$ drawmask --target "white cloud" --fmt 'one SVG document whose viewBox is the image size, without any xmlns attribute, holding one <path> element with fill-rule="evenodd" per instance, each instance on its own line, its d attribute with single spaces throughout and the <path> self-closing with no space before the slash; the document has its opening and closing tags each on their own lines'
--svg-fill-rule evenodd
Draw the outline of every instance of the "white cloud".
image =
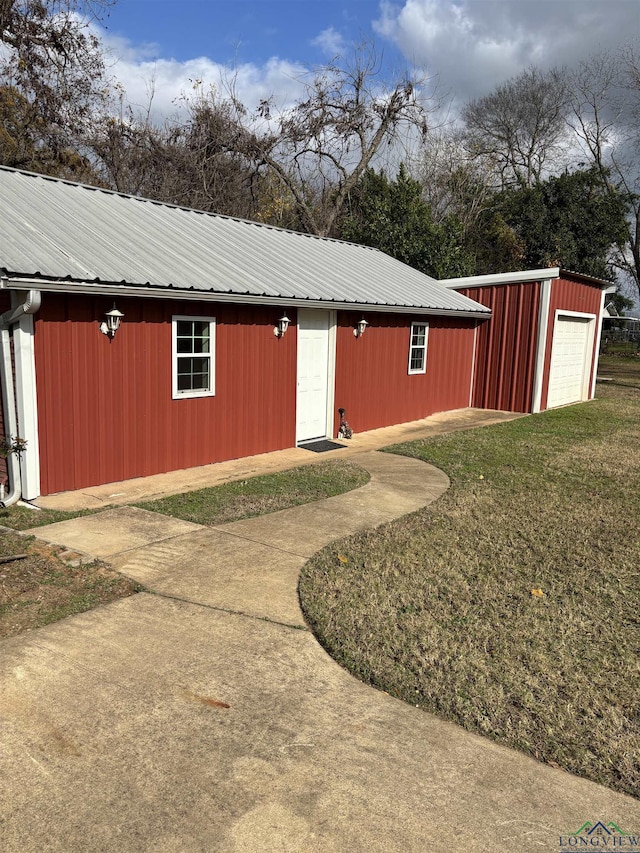
<svg viewBox="0 0 640 853">
<path fill-rule="evenodd" d="M 381 41 L 393 42 L 408 65 L 438 77 L 440 96 L 452 96 L 459 104 L 490 92 L 495 86 L 534 64 L 544 69 L 556 65 L 572 65 L 593 51 L 614 48 L 632 38 L 638 30 L 637 0 L 401 0 L 395 4 L 389 0 L 381 0 L 378 17 L 371 25 Z M 233 79 L 237 96 L 252 110 L 263 99 L 273 96 L 277 107 L 285 109 L 304 93 L 303 80 L 308 70 L 302 63 L 276 56 L 264 63 L 247 62 L 233 67 L 203 56 L 181 61 L 159 56 L 156 44 L 135 45 L 100 29 L 99 34 L 113 54 L 112 73 L 126 90 L 128 103 L 145 110 L 153 92 L 152 115 L 157 121 L 180 110 L 181 96 L 192 91 L 193 81 L 200 81 L 204 90 L 214 87 L 223 94 L 228 81 Z M 330 25 L 310 42 L 332 58 L 349 49 L 341 30 Z"/>
<path fill-rule="evenodd" d="M 92 29 L 95 33 L 109 49 L 112 60 L 116 62 L 125 61 L 130 61 L 135 62 L 157 58 L 159 51 L 159 46 L 154 43 L 147 43 L 139 44 L 134 46 L 129 40 L 124 37 L 110 33 L 94 26 Z"/>
<path fill-rule="evenodd" d="M 213 89 L 224 96 L 232 85 L 235 94 L 250 110 L 256 108 L 261 100 L 273 97 L 276 109 L 285 109 L 304 93 L 303 80 L 307 70 L 303 65 L 274 57 L 263 64 L 245 63 L 233 67 L 218 63 L 207 57 L 199 57 L 184 61 L 156 57 L 156 48 L 152 45 L 135 46 L 123 38 L 113 39 L 109 34 L 101 33 L 103 41 L 110 52 L 110 72 L 125 92 L 124 101 L 136 111 L 144 113 L 150 108 L 152 120 L 159 122 L 182 111 L 182 101 L 197 89 L 206 92 Z"/>
<path fill-rule="evenodd" d="M 310 44 L 320 47 L 326 55 L 332 58 L 343 54 L 346 46 L 343 36 L 332 25 L 319 34 Z"/>
<path fill-rule="evenodd" d="M 637 0 L 481 0 L 405 0 L 400 6 L 382 0 L 379 18 L 372 24 L 378 35 L 395 43 L 407 61 L 439 76 L 442 88 L 449 91 L 459 102 L 486 94 L 499 84 L 533 64 L 545 69 L 554 66 L 572 65 L 592 52 L 614 48 L 632 38 L 638 31 Z"/>
</svg>

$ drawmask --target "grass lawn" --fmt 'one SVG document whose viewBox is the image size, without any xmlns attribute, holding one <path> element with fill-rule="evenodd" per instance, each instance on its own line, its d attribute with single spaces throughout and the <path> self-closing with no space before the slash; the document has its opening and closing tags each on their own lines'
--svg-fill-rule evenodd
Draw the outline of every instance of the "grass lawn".
<svg viewBox="0 0 640 853">
<path fill-rule="evenodd" d="M 264 514 L 341 494 L 366 484 L 370 478 L 369 472 L 352 463 L 336 460 L 301 466 L 281 472 L 252 478 L 136 504 L 139 507 L 203 525 L 216 525 Z"/>
<path fill-rule="evenodd" d="M 58 556 L 60 550 L 33 539 L 10 533 L 0 534 L 0 557 L 26 553 L 26 558 L 0 564 L 0 638 L 11 636 L 134 593 L 141 588 L 99 561 L 76 567 L 70 566 Z M 370 474 L 357 465 L 337 460 L 309 465 L 273 474 L 139 504 L 142 508 L 205 524 L 218 524 L 313 501 L 348 491 L 368 482 Z M 13 506 L 0 510 L 0 526 L 20 530 L 70 519 L 89 512 L 35 511 L 27 507 Z"/>
<path fill-rule="evenodd" d="M 5 557 L 12 555 L 25 555 L 23 559 L 0 563 L 0 639 L 54 622 L 65 617 L 132 594 L 140 589 L 138 585 L 113 570 L 106 564 L 99 561 L 75 567 L 69 565 L 58 557 L 58 550 L 28 537 L 7 533 L 0 536 L 0 556 Z"/>
<path fill-rule="evenodd" d="M 408 702 L 543 761 L 640 797 L 640 433 L 640 360 L 606 358 L 599 373 L 611 379 L 600 384 L 596 401 L 498 425 L 397 446 L 391 451 L 421 458 L 445 470 L 452 480 L 451 490 L 432 506 L 371 532 L 362 533 L 323 550 L 305 566 L 300 583 L 301 602 L 310 625 L 331 655 L 360 678 Z"/>
<path fill-rule="evenodd" d="M 85 515 L 92 514 L 92 510 L 78 511 L 73 512 L 54 510 L 34 509 L 28 506 L 21 506 L 16 504 L 7 508 L 0 508 L 0 525 L 15 530 L 25 530 L 58 522 Z"/>
</svg>

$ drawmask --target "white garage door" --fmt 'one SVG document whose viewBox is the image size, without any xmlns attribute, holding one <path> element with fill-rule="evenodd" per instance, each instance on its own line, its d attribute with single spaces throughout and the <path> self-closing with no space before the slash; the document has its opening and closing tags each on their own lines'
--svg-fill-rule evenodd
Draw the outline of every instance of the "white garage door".
<svg viewBox="0 0 640 853">
<path fill-rule="evenodd" d="M 552 349 L 547 407 L 551 408 L 586 400 L 589 396 L 589 383 L 595 318 L 573 317 L 558 315 L 555 324 Z"/>
</svg>

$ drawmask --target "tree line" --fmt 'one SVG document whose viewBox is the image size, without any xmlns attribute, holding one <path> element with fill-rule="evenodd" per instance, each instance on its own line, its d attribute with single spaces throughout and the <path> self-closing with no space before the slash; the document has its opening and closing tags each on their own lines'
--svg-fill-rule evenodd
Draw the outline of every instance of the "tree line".
<svg viewBox="0 0 640 853">
<path fill-rule="evenodd" d="M 308 75 L 300 100 L 283 111 L 270 99 L 254 105 L 241 103 L 231 78 L 224 92 L 196 84 L 177 115 L 160 123 L 125 106 L 124 93 L 109 78 L 104 49 L 89 23 L 107 12 L 112 0 L 0 0 L 0 163 L 168 202 L 374 246 L 437 278 L 558 266 L 625 284 L 636 299 L 640 294 L 640 60 L 635 46 L 589 57 L 576 68 L 543 70 L 534 66 L 463 106 L 455 123 L 437 124 L 442 106 L 428 90 L 428 81 L 407 76 L 385 79 L 374 47 L 365 45 Z"/>
</svg>

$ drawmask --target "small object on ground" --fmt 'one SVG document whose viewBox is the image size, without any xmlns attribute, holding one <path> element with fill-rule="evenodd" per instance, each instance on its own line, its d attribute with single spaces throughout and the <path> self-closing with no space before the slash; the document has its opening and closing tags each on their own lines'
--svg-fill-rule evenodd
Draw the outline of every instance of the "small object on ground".
<svg viewBox="0 0 640 853">
<path fill-rule="evenodd" d="M 353 431 L 349 425 L 345 417 L 346 410 L 342 406 L 338 409 L 340 417 L 340 422 L 338 434 L 338 438 L 351 439 L 353 435 Z"/>
<path fill-rule="evenodd" d="M 538 588 L 536 588 L 531 590 L 531 595 L 535 597 L 541 598 L 545 595 L 542 589 Z"/>
<path fill-rule="evenodd" d="M 14 561 L 25 559 L 28 555 L 25 553 L 21 554 L 6 556 L 0 557 L 0 564 L 7 563 Z"/>
<path fill-rule="evenodd" d="M 185 697 L 191 701 L 211 707 L 225 709 L 229 709 L 231 706 L 227 703 L 214 698 L 205 696 L 188 691 L 184 691 Z"/>
</svg>

